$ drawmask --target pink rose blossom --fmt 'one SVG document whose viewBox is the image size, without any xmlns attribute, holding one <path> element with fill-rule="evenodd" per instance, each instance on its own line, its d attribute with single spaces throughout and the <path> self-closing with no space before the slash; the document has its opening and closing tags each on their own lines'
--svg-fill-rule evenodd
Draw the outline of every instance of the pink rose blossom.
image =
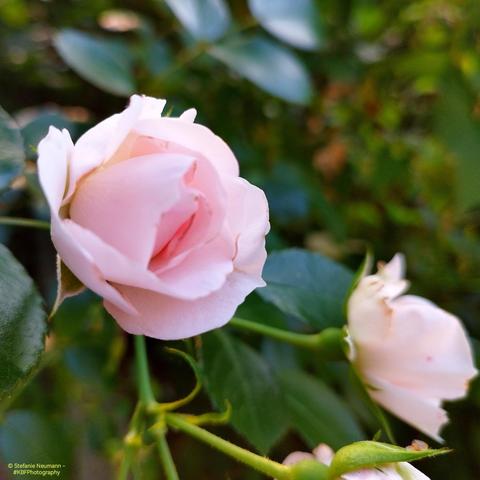
<svg viewBox="0 0 480 480">
<path fill-rule="evenodd" d="M 379 466 L 373 469 L 364 469 L 343 474 L 339 480 L 430 480 L 427 476 L 407 462 L 400 462 Z M 334 456 L 333 450 L 327 444 L 320 444 L 314 449 L 312 453 L 304 452 L 294 452 L 288 455 L 283 462 L 284 465 L 292 465 L 305 460 L 315 460 L 329 466 Z"/>
<path fill-rule="evenodd" d="M 40 142 L 38 164 L 40 181 L 50 207 L 52 240 L 63 262 L 85 285 L 103 298 L 105 307 L 126 331 L 162 339 L 176 339 L 188 337 L 222 326 L 229 321 L 237 307 L 251 291 L 264 285 L 261 274 L 266 257 L 265 236 L 269 229 L 267 202 L 263 192 L 240 177 L 238 162 L 229 147 L 207 128 L 194 122 L 196 112 L 192 108 L 176 118 L 161 116 L 165 101 L 134 94 L 127 109 L 104 120 L 81 136 L 74 146 L 67 131 L 51 127 L 47 136 Z"/>
<path fill-rule="evenodd" d="M 403 420 L 440 442 L 439 432 L 448 419 L 445 410 L 441 408 L 442 401 L 462 398 L 467 392 L 469 381 L 477 374 L 467 336 L 459 319 L 422 297 L 402 294 L 408 289 L 408 283 L 404 278 L 404 257 L 398 253 L 387 265 L 380 265 L 377 273 L 362 278 L 348 301 L 348 319 L 349 341 L 351 345 L 350 358 L 367 386 L 371 397 L 382 406 Z"/>
</svg>

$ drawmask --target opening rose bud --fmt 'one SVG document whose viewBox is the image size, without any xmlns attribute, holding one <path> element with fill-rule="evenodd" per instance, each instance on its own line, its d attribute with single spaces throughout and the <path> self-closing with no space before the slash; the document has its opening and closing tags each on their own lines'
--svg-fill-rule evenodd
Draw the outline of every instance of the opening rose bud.
<svg viewBox="0 0 480 480">
<path fill-rule="evenodd" d="M 265 236 L 269 229 L 267 201 L 262 191 L 239 177 L 238 163 L 229 147 L 206 127 L 194 123 L 195 111 L 189 110 L 177 118 L 161 117 L 165 101 L 134 94 L 127 109 L 106 119 L 85 133 L 74 146 L 67 131 L 51 127 L 47 136 L 40 142 L 38 164 L 40 182 L 50 207 L 52 240 L 63 262 L 85 285 L 103 298 L 105 307 L 126 331 L 162 339 L 186 338 L 222 326 L 231 318 L 236 308 L 253 289 L 264 285 L 261 274 L 266 257 Z"/>
<path fill-rule="evenodd" d="M 339 480 L 430 480 L 427 476 L 407 462 L 399 462 L 384 465 L 380 465 L 374 468 L 363 469 L 342 474 Z M 324 476 L 317 475 L 317 477 L 312 476 L 308 476 L 308 473 L 313 470 L 308 462 L 314 460 L 323 465 L 330 466 L 334 456 L 333 450 L 327 444 L 320 444 L 314 449 L 312 453 L 304 452 L 293 452 L 286 457 L 283 464 L 288 465 L 305 465 L 305 476 L 301 469 L 296 477 L 295 473 L 292 478 L 300 480 L 308 480 L 316 478 L 329 478 L 328 473 Z"/>
<path fill-rule="evenodd" d="M 408 288 L 408 283 L 404 278 L 404 257 L 398 253 L 387 265 L 380 265 L 377 273 L 361 279 L 348 301 L 348 328 L 351 347 L 350 358 L 366 385 L 372 398 L 385 408 L 403 420 L 436 440 L 441 441 L 439 434 L 442 427 L 448 420 L 445 410 L 441 408 L 442 401 L 462 398 L 466 394 L 469 381 L 477 374 L 467 336 L 459 319 L 424 298 L 412 295 L 402 295 Z"/>
</svg>

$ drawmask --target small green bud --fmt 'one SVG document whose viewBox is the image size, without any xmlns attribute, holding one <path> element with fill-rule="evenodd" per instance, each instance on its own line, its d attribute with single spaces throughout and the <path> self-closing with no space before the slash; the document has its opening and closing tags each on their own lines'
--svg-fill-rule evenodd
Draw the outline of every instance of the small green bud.
<svg viewBox="0 0 480 480">
<path fill-rule="evenodd" d="M 326 480 L 327 478 L 328 467 L 316 460 L 304 460 L 295 464 L 290 467 L 292 476 L 291 477 L 292 480 Z"/>
</svg>

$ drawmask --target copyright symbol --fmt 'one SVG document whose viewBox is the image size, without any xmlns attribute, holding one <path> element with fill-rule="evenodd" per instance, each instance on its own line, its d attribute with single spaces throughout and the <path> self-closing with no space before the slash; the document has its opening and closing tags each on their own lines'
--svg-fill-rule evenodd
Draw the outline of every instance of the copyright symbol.
<svg viewBox="0 0 480 480">
<path fill-rule="evenodd" d="M 8 466 L 9 469 L 13 468 L 13 464 L 11 463 L 9 463 Z"/>
</svg>

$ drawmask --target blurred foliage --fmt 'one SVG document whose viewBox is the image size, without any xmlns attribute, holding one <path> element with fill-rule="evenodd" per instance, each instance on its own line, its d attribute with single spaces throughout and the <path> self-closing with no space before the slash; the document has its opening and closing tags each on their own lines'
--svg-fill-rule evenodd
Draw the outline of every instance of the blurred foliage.
<svg viewBox="0 0 480 480">
<path fill-rule="evenodd" d="M 0 112 L 0 214 L 48 219 L 48 212 L 35 175 L 36 145 L 51 124 L 69 129 L 74 139 L 96 122 L 122 109 L 132 91 L 167 98 L 175 113 L 194 106 L 201 121 L 231 144 L 241 165 L 242 175 L 265 190 L 270 201 L 272 228 L 267 244 L 271 251 L 295 246 L 318 252 L 355 270 L 369 246 L 379 259 L 388 259 L 398 250 L 406 253 L 414 289 L 462 317 L 472 338 L 480 338 L 480 102 L 480 3 L 476 0 L 304 0 L 298 1 L 152 0 L 128 1 L 101 0 L 63 1 L 0 0 L 0 105 L 9 113 Z M 6 463 L 14 457 L 26 462 L 32 455 L 65 463 L 64 479 L 111 478 L 135 400 L 131 340 L 121 332 L 93 295 L 87 293 L 65 302 L 51 324 L 44 357 L 34 381 L 13 401 L 0 429 L 0 452 Z M 236 335 L 231 328 L 196 341 L 177 342 L 179 347 L 198 354 L 208 369 L 206 386 L 214 405 L 221 409 L 223 396 L 240 406 L 233 418 L 234 429 L 222 427 L 220 433 L 238 443 L 254 446 L 280 460 L 292 450 L 304 450 L 325 439 L 336 447 L 362 435 L 369 439 L 381 427 L 343 365 L 324 363 L 273 341 Z M 287 276 L 296 290 L 314 282 L 315 261 L 288 260 L 280 269 L 283 253 L 271 256 L 266 272 L 273 284 L 240 307 L 242 317 L 307 332 L 340 319 L 322 317 L 324 289 L 319 285 L 306 298 L 274 286 L 279 275 Z M 475 381 L 468 401 L 450 405 L 451 423 L 444 435 L 454 454 L 421 464 L 421 468 L 433 478 L 471 480 L 480 473 L 480 381 Z M 0 236 L 35 280 L 50 307 L 55 295 L 55 260 L 47 233 L 0 227 Z M 183 436 L 172 434 L 170 440 L 182 479 L 259 479 L 258 475 Z M 156 390 L 163 400 L 176 399 L 191 388 L 191 372 L 163 350 L 162 342 L 148 342 Z M 159 464 L 146 446 L 138 462 L 144 479 L 159 479 Z M 399 444 L 408 444 L 419 433 L 392 419 Z M 345 292 L 350 274 L 342 268 L 330 288 Z M 189 408 L 201 412 L 212 408 L 205 391 Z M 249 403 L 242 396 L 242 388 L 252 391 L 250 399 L 267 395 L 269 405 Z M 340 311 L 339 305 L 333 304 L 326 317 Z M 235 376 L 249 380 L 240 389 Z M 330 261 L 319 259 L 321 272 Z M 18 177 L 23 155 L 26 167 Z"/>
</svg>

